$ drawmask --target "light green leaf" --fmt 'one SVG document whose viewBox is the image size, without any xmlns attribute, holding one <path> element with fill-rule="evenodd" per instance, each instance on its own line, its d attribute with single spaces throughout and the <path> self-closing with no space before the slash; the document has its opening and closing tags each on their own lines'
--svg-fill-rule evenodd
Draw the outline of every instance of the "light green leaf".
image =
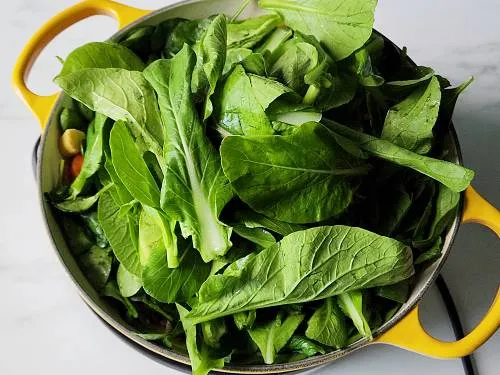
<svg viewBox="0 0 500 375">
<path fill-rule="evenodd" d="M 137 276 L 141 276 L 141 267 L 138 254 L 137 243 L 138 230 L 137 216 L 130 212 L 125 215 L 120 215 L 120 205 L 113 198 L 112 191 L 117 188 L 113 187 L 100 197 L 98 205 L 98 218 L 104 232 L 116 257 L 128 271 Z"/>
<path fill-rule="evenodd" d="M 120 264 L 117 271 L 117 283 L 120 293 L 124 297 L 130 297 L 136 294 L 140 290 L 142 286 L 141 279 L 135 275 L 129 272 L 124 266 Z"/>
<path fill-rule="evenodd" d="M 191 363 L 192 373 L 194 375 L 208 375 L 210 371 L 224 368 L 224 358 L 218 359 L 214 358 L 210 353 L 207 346 L 203 342 L 197 345 L 197 337 L 196 326 L 185 316 L 189 313 L 185 308 L 178 304 L 176 304 L 186 337 L 186 345 Z"/>
<path fill-rule="evenodd" d="M 80 172 L 76 178 L 72 183 L 70 187 L 70 199 L 75 199 L 83 190 L 88 179 L 96 173 L 101 165 L 103 154 L 103 134 L 107 119 L 107 117 L 101 114 L 97 114 L 94 120 L 89 126 L 87 133 L 86 143 L 86 147 L 83 164 Z"/>
<path fill-rule="evenodd" d="M 295 331 L 304 318 L 304 315 L 298 314 L 289 315 L 286 320 L 282 322 L 282 315 L 278 314 L 276 318 L 266 324 L 248 330 L 249 335 L 259 348 L 265 363 L 268 364 L 273 364 L 275 361 L 277 353 L 283 348 L 292 336 Z"/>
<path fill-rule="evenodd" d="M 239 267 L 233 263 L 223 275 L 211 275 L 200 289 L 197 300 L 188 316 L 193 323 L 197 323 L 240 312 L 260 308 L 307 302 L 332 296 L 355 290 L 396 283 L 413 275 L 412 253 L 410 248 L 397 240 L 375 234 L 364 229 L 339 225 L 331 227 L 317 227 L 293 233 L 285 237 L 278 243 L 250 257 Z"/>
<path fill-rule="evenodd" d="M 157 60 L 148 67 L 144 73 L 157 92 L 162 118 L 166 126 L 167 137 L 164 148 L 166 163 L 163 184 L 161 192 L 162 207 L 170 218 L 179 222 L 184 236 L 192 235 L 194 246 L 200 253 L 204 261 L 208 262 L 219 256 L 223 256 L 231 246 L 230 237 L 231 229 L 218 220 L 220 212 L 233 195 L 227 180 L 222 171 L 219 155 L 206 136 L 204 127 L 198 117 L 191 98 L 191 77 L 195 62 L 195 55 L 190 47 L 186 46 L 171 60 Z"/>
<path fill-rule="evenodd" d="M 432 77 L 427 85 L 421 86 L 405 99 L 391 108 L 388 113 L 384 123 L 381 138 L 389 141 L 399 146 L 420 154 L 427 154 L 431 149 L 433 137 L 433 129 L 438 117 L 441 98 L 441 90 L 439 82 L 436 77 Z"/>
<path fill-rule="evenodd" d="M 266 248 L 276 243 L 274 236 L 263 228 L 253 228 L 247 227 L 243 225 L 237 225 L 233 227 L 234 232 L 240 236 L 264 248 Z"/>
<path fill-rule="evenodd" d="M 69 95 L 84 104 L 92 110 L 102 114 L 116 121 L 123 120 L 127 122 L 134 136 L 142 140 L 157 157 L 161 158 L 161 148 L 164 138 L 163 129 L 155 96 L 154 91 L 146 80 L 141 72 L 112 68 L 103 69 L 91 68 L 57 77 L 54 81 Z"/>
<path fill-rule="evenodd" d="M 352 321 L 354 325 L 360 334 L 365 337 L 371 338 L 372 336 L 371 330 L 365 317 L 363 313 L 363 295 L 361 291 L 357 290 L 340 294 L 338 297 L 338 301 L 339 305 L 342 310 Z"/>
<path fill-rule="evenodd" d="M 135 71 L 142 71 L 145 66 L 141 59 L 129 49 L 119 44 L 107 42 L 91 42 L 77 48 L 71 52 L 65 60 L 64 64 L 59 76 L 63 76 L 86 69 L 93 68 L 120 68 Z"/>
<path fill-rule="evenodd" d="M 210 97 L 214 94 L 217 83 L 221 76 L 225 65 L 226 53 L 227 32 L 226 19 L 225 15 L 218 15 L 212 22 L 206 31 L 199 43 L 198 51 L 201 58 L 201 65 L 204 73 L 208 81 L 209 87 L 206 96 L 204 111 L 204 116 L 203 120 L 205 120 L 212 114 L 213 106 Z"/>
<path fill-rule="evenodd" d="M 112 128 L 109 140 L 110 144 L 112 160 L 115 171 L 126 188 L 136 200 L 147 206 L 156 207 L 160 207 L 160 190 L 155 181 L 126 126 L 124 122 L 118 120 Z"/>
<path fill-rule="evenodd" d="M 322 306 L 317 309 L 308 321 L 305 336 L 322 344 L 339 349 L 346 346 L 348 335 L 345 317 L 340 310 L 336 301 L 332 298 L 327 298 Z"/>
<path fill-rule="evenodd" d="M 237 65 L 226 80 L 223 87 L 219 90 L 214 99 L 214 117 L 220 132 L 226 135 L 232 134 L 245 135 L 258 135 L 273 134 L 273 130 L 261 104 L 257 98 L 252 86 L 250 79 L 241 65 Z"/>
<path fill-rule="evenodd" d="M 228 48 L 251 48 L 264 38 L 264 37 L 270 33 L 282 22 L 279 15 L 269 14 L 258 17 L 248 19 L 243 21 L 231 23 L 227 24 L 227 44 Z"/>
<path fill-rule="evenodd" d="M 374 19 L 374 13 L 377 2 L 376 0 L 259 0 L 259 6 L 265 9 L 274 10 L 284 18 L 286 24 L 295 30 L 307 35 L 313 35 L 326 46 L 335 60 L 341 60 L 350 55 L 367 41 L 371 35 Z"/>
<path fill-rule="evenodd" d="M 272 218 L 292 223 L 310 223 L 320 221 L 341 213 L 347 208 L 352 198 L 352 190 L 348 178 L 366 173 L 367 168 L 342 150 L 329 135 L 322 125 L 314 123 L 308 123 L 301 126 L 289 136 L 256 136 L 252 137 L 230 136 L 225 138 L 221 146 L 221 156 L 224 170 L 238 196 L 254 210 Z M 320 206 L 311 202 L 323 202 Z"/>
<path fill-rule="evenodd" d="M 159 301 L 167 303 L 178 301 L 185 301 L 195 295 L 209 274 L 210 270 L 210 265 L 203 262 L 190 243 L 176 238 L 174 231 L 176 225 L 172 225 L 170 233 L 165 228 L 159 214 L 156 210 L 146 207 L 141 213 L 139 221 L 139 251 L 142 267 L 142 277 L 143 287 L 147 294 Z M 177 260 L 178 245 L 181 251 Z M 176 257 L 174 263 L 172 253 Z M 171 267 L 177 265 L 176 269 Z"/>
</svg>

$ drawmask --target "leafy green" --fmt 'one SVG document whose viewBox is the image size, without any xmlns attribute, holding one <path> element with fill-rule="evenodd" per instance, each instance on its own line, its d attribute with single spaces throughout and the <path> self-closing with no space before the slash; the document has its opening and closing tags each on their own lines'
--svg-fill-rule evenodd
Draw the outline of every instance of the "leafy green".
<svg viewBox="0 0 500 375">
<path fill-rule="evenodd" d="M 325 354 L 326 350 L 321 346 L 311 341 L 304 337 L 300 336 L 292 336 L 287 346 L 287 348 L 295 352 L 303 354 L 307 357 L 305 358 L 318 354 Z"/>
<path fill-rule="evenodd" d="M 246 311 L 237 313 L 233 315 L 233 319 L 236 326 L 239 330 L 247 329 L 252 327 L 255 321 L 256 317 L 256 310 L 252 310 L 250 311 Z"/>
<path fill-rule="evenodd" d="M 208 19 L 196 20 L 186 20 L 184 19 L 175 21 L 175 25 L 169 34 L 166 41 L 164 51 L 163 53 L 165 57 L 173 57 L 180 51 L 181 51 L 185 44 L 194 45 L 205 33 L 208 27 L 211 25 L 212 21 L 209 17 Z"/>
<path fill-rule="evenodd" d="M 349 317 L 360 334 L 365 337 L 371 338 L 372 333 L 364 314 L 363 309 L 363 295 L 361 291 L 357 290 L 340 294 L 338 297 L 338 302 L 340 307 L 345 315 Z"/>
<path fill-rule="evenodd" d="M 337 349 L 345 347 L 348 335 L 347 326 L 345 319 L 345 317 L 340 310 L 335 299 L 331 298 L 327 298 L 322 306 L 317 309 L 308 321 L 305 336 L 322 344 L 333 347 Z"/>
<path fill-rule="evenodd" d="M 247 227 L 243 225 L 237 225 L 233 227 L 234 232 L 240 236 L 250 241 L 255 243 L 264 248 L 266 248 L 276 243 L 274 236 L 266 230 L 262 228 L 253 228 Z"/>
<path fill-rule="evenodd" d="M 160 190 L 146 164 L 124 122 L 119 120 L 114 125 L 111 131 L 109 142 L 111 150 L 112 162 L 116 173 L 123 184 L 130 193 L 133 198 L 145 205 L 152 207 L 160 207 Z"/>
<path fill-rule="evenodd" d="M 334 147 L 335 141 L 322 126 L 315 123 L 306 123 L 288 136 L 256 136 L 252 137 L 230 136 L 225 138 L 221 146 L 222 164 L 226 175 L 240 198 L 254 210 L 276 219 L 293 223 L 307 223 L 320 221 L 341 213 L 346 209 L 352 198 L 352 191 L 348 178 L 366 173 L 367 167 L 345 153 L 341 147 Z M 322 205 L 312 205 L 311 201 L 323 202 Z"/>
<path fill-rule="evenodd" d="M 92 68 L 118 68 L 136 71 L 142 71 L 145 66 L 141 59 L 134 54 L 131 50 L 119 44 L 107 42 L 91 42 L 79 47 L 70 53 L 66 59 L 57 80 L 61 77 L 77 72 Z"/>
<path fill-rule="evenodd" d="M 142 267 L 142 281 L 144 290 L 151 296 L 159 301 L 169 303 L 176 301 L 185 301 L 195 295 L 201 285 L 209 275 L 210 265 L 204 263 L 193 249 L 191 244 L 178 240 L 172 228 L 172 232 L 165 232 L 159 212 L 146 207 L 141 213 L 139 221 L 139 254 Z M 169 257 L 170 252 L 177 252 L 178 246 L 181 251 L 179 255 L 176 268 L 170 268 Z"/>
<path fill-rule="evenodd" d="M 157 104 L 153 90 L 141 72 L 112 68 L 101 69 L 93 68 L 74 72 L 63 76 L 59 76 L 54 80 L 68 95 L 81 102 L 94 111 L 102 114 L 116 121 L 126 120 L 134 136 L 142 140 L 153 153 L 158 157 L 162 155 L 161 148 L 164 138 L 163 129 Z"/>
<path fill-rule="evenodd" d="M 274 363 L 277 354 L 287 343 L 294 333 L 297 328 L 304 318 L 304 315 L 296 314 L 289 315 L 283 322 L 282 315 L 279 313 L 275 319 L 261 326 L 258 326 L 248 330 L 249 335 L 259 348 L 265 363 L 270 364 Z"/>
<path fill-rule="evenodd" d="M 142 286 L 141 279 L 136 276 L 128 271 L 124 266 L 120 264 L 117 271 L 117 283 L 120 293 L 124 297 L 130 297 L 136 294 L 140 290 Z"/>
<path fill-rule="evenodd" d="M 203 339 L 206 344 L 211 347 L 216 348 L 220 347 L 220 340 L 223 335 L 228 331 L 225 324 L 224 319 L 216 319 L 211 321 L 205 322 L 201 324 L 201 328 L 203 336 Z"/>
<path fill-rule="evenodd" d="M 232 72 L 226 80 L 223 86 L 216 95 L 214 110 L 215 120 L 222 134 L 257 135 L 273 134 L 273 130 L 261 104 L 257 96 L 252 87 L 251 80 L 241 65 L 236 65 Z"/>
<path fill-rule="evenodd" d="M 78 263 L 83 273 L 85 274 L 92 286 L 98 290 L 102 289 L 110 277 L 113 257 L 111 256 L 109 248 L 101 248 L 97 246 L 92 246 L 89 250 L 78 257 Z"/>
<path fill-rule="evenodd" d="M 453 163 L 420 155 L 400 147 L 390 142 L 362 133 L 356 131 L 350 128 L 328 120 L 323 120 L 331 130 L 347 138 L 372 155 L 405 167 L 411 168 L 432 178 L 440 182 L 455 192 L 463 191 L 468 187 L 474 176 L 474 171 Z"/>
<path fill-rule="evenodd" d="M 105 286 L 102 292 L 104 296 L 112 298 L 117 301 L 121 303 L 125 309 L 128 317 L 132 319 L 138 319 L 139 315 L 138 311 L 128 298 L 122 296 L 117 285 L 116 281 L 110 280 Z"/>
<path fill-rule="evenodd" d="M 414 273 L 411 250 L 396 240 L 374 234 L 363 229 L 338 225 L 331 227 L 318 227 L 293 233 L 285 237 L 281 241 L 250 258 L 240 266 L 236 262 L 231 265 L 237 273 L 210 276 L 200 288 L 198 299 L 188 317 L 196 323 L 205 321 L 247 310 L 278 305 L 300 303 L 329 297 L 357 289 L 392 284 L 410 277 Z"/>
<path fill-rule="evenodd" d="M 145 71 L 146 76 L 156 90 L 163 120 L 167 127 L 167 138 L 165 143 L 166 169 L 161 192 L 162 207 L 171 218 L 180 222 L 184 236 L 191 235 L 195 247 L 200 253 L 205 262 L 212 261 L 215 257 L 224 255 L 231 246 L 230 237 L 231 229 L 219 221 L 218 217 L 222 209 L 233 195 L 223 173 L 218 154 L 205 136 L 203 127 L 190 100 L 191 92 L 190 78 L 193 71 L 195 60 L 194 52 L 186 45 L 181 52 L 170 60 L 159 60 L 150 65 Z M 176 75 L 170 74 L 171 70 L 179 73 Z"/>
<path fill-rule="evenodd" d="M 107 120 L 105 116 L 98 114 L 90 125 L 87 132 L 86 145 L 86 150 L 84 156 L 84 161 L 80 172 L 70 187 L 70 199 L 75 199 L 83 190 L 88 179 L 95 174 L 101 165 L 101 162 L 103 154 L 103 133 Z"/>
<path fill-rule="evenodd" d="M 201 58 L 201 64 L 203 71 L 206 76 L 209 86 L 206 96 L 203 119 L 206 120 L 211 114 L 213 110 L 213 106 L 210 97 L 214 94 L 217 83 L 222 74 L 225 63 L 226 55 L 227 32 L 226 19 L 224 15 L 218 15 L 212 22 L 199 42 L 199 54 Z"/>
<path fill-rule="evenodd" d="M 418 247 L 427 247 L 433 245 L 440 235 L 455 217 L 457 212 L 459 201 L 460 203 L 460 194 L 451 190 L 440 183 L 438 190 L 435 206 L 435 210 L 428 232 L 417 237 L 413 242 L 413 246 Z"/>
<path fill-rule="evenodd" d="M 431 150 L 433 135 L 433 128 L 437 120 L 440 106 L 441 96 L 441 91 L 439 83 L 436 77 L 432 77 L 429 81 L 428 85 L 420 87 L 404 100 L 390 109 L 387 115 L 382 132 L 382 138 L 411 151 L 421 154 L 426 154 Z"/>
<path fill-rule="evenodd" d="M 294 232 L 299 231 L 306 228 L 300 225 L 287 223 L 282 221 L 276 220 L 250 210 L 235 213 L 237 217 L 246 227 L 251 228 L 264 228 L 268 230 L 279 234 L 285 236 Z"/>
<path fill-rule="evenodd" d="M 401 304 L 405 303 L 408 297 L 409 291 L 410 286 L 407 280 L 395 284 L 386 286 L 383 286 L 376 288 L 376 294 L 381 297 L 392 300 Z M 417 261 L 414 262 L 417 264 Z"/>
<path fill-rule="evenodd" d="M 270 14 L 245 20 L 238 22 L 229 23 L 227 26 L 227 44 L 228 48 L 251 48 L 264 38 L 267 35 L 273 31 L 281 22 L 280 16 Z"/>
<path fill-rule="evenodd" d="M 98 217 L 105 234 L 116 257 L 120 262 L 128 271 L 137 276 L 141 276 L 141 269 L 137 247 L 137 241 L 133 238 L 138 236 L 138 219 L 131 210 L 124 215 L 120 215 L 120 205 L 114 199 L 112 195 L 112 191 L 117 188 L 113 187 L 108 191 L 101 195 L 98 205 Z"/>
<path fill-rule="evenodd" d="M 433 245 L 427 250 L 418 255 L 418 256 L 415 260 L 415 265 L 419 265 L 426 262 L 433 260 L 434 260 L 440 257 L 442 250 L 442 239 L 440 236 Z"/>
<path fill-rule="evenodd" d="M 284 18 L 286 24 L 293 29 L 297 30 L 306 35 L 314 35 L 319 41 L 325 45 L 335 60 L 341 60 L 350 55 L 367 41 L 371 34 L 374 20 L 374 13 L 377 0 L 302 0 L 298 2 L 291 0 L 259 0 L 259 7 L 276 11 Z"/>
<path fill-rule="evenodd" d="M 193 375 L 207 375 L 212 370 L 219 369 L 224 367 L 224 358 L 217 359 L 212 357 L 207 346 L 203 342 L 199 344 L 197 342 L 197 338 L 196 325 L 192 324 L 190 320 L 186 318 L 188 312 L 185 308 L 178 304 L 177 307 L 184 330 L 186 334 L 186 344 L 191 362 L 192 372 Z"/>
</svg>

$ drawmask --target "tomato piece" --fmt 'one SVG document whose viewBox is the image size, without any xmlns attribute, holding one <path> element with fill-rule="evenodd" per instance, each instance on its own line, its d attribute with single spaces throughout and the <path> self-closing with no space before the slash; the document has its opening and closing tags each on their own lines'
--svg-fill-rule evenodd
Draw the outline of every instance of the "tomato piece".
<svg viewBox="0 0 500 375">
<path fill-rule="evenodd" d="M 77 154 L 72 158 L 70 166 L 70 176 L 73 181 L 80 173 L 82 168 L 82 167 L 84 159 L 82 154 Z"/>
</svg>

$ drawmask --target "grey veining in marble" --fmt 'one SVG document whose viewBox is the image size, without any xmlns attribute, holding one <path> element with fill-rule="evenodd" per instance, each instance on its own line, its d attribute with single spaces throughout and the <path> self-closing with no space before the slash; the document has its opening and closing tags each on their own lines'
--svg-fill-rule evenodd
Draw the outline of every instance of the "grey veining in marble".
<svg viewBox="0 0 500 375">
<path fill-rule="evenodd" d="M 39 26 L 57 12 L 77 1 L 73 0 L 12 0 L 2 2 L 0 17 L 1 58 L 0 103 L 0 163 L 1 167 L 0 188 L 0 284 L 2 288 L 0 303 L 0 375 L 37 374 L 174 374 L 177 373 L 133 351 L 102 326 L 84 305 L 56 259 L 42 224 L 35 184 L 31 171 L 31 149 L 40 131 L 33 117 L 13 93 L 8 81 L 14 61 L 24 44 Z M 382 0 L 379 5 L 376 16 L 376 27 L 398 44 L 408 46 L 410 55 L 421 65 L 429 65 L 456 83 L 474 74 L 476 81 L 459 100 L 455 121 L 466 164 L 478 172 L 473 185 L 493 203 L 500 207 L 500 61 L 500 0 L 471 0 Z M 485 312 L 499 284 L 500 244 L 493 234 L 476 225 L 462 227 L 444 272 L 467 329 L 471 329 Z M 375 346 L 356 353 L 329 366 L 310 372 L 317 374 L 410 374 L 463 374 L 459 360 L 442 361 L 383 346 Z M 105 39 L 115 28 L 114 23 L 100 17 L 75 26 L 49 47 L 36 64 L 29 82 L 37 91 L 47 94 L 55 90 L 50 77 L 57 73 L 58 65 L 55 55 L 65 56 L 71 49 L 85 41 Z M 452 335 L 445 311 L 435 290 L 431 291 L 422 304 L 422 321 L 430 332 L 443 339 L 451 339 Z M 496 333 L 475 355 L 479 372 L 483 375 L 497 375 L 500 367 L 500 334 Z M 126 0 L 126 3 L 154 8 L 174 2 L 168 0 Z"/>
</svg>

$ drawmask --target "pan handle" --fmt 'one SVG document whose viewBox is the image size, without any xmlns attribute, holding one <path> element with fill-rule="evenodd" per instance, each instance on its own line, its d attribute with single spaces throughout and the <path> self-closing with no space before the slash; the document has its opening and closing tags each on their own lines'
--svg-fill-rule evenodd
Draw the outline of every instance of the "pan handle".
<svg viewBox="0 0 500 375">
<path fill-rule="evenodd" d="M 12 80 L 12 84 L 17 94 L 34 114 L 38 120 L 43 131 L 50 114 L 58 97 L 58 93 L 46 96 L 38 95 L 30 90 L 26 84 L 26 80 L 35 61 L 47 44 L 62 31 L 81 20 L 96 15 L 107 15 L 117 20 L 120 29 L 151 12 L 148 10 L 144 10 L 128 6 L 109 0 L 85 0 L 66 9 L 52 18 L 46 23 L 33 35 L 24 48 L 17 60 L 13 71 Z"/>
<path fill-rule="evenodd" d="M 470 333 L 460 340 L 453 342 L 440 341 L 434 338 L 427 333 L 420 323 L 418 306 L 407 315 L 395 326 L 377 339 L 376 343 L 389 344 L 432 357 L 443 358 L 453 358 L 462 357 L 472 353 L 491 337 L 500 327 L 500 287 L 495 299 L 483 319 Z M 500 212 L 477 193 L 473 188 L 469 187 L 465 193 L 465 205 L 462 219 L 463 223 L 476 222 L 488 227 L 500 237 Z"/>
</svg>

